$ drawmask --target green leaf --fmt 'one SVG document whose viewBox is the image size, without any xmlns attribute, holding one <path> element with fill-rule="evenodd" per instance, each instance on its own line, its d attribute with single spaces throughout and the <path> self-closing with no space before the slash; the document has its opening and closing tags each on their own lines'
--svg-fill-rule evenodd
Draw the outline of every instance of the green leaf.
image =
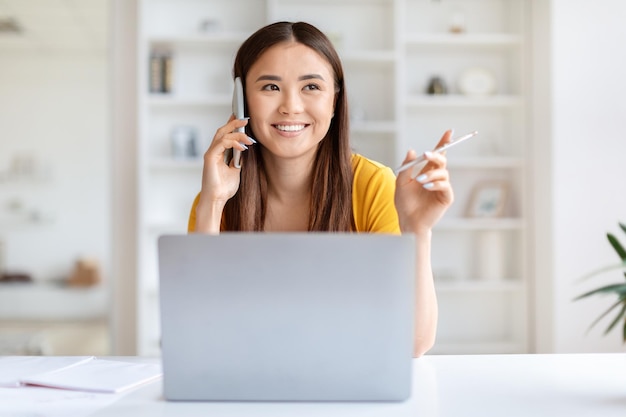
<svg viewBox="0 0 626 417">
<path fill-rule="evenodd" d="M 624 303 L 620 312 L 609 326 L 605 331 L 604 333 L 605 335 L 609 333 L 615 326 L 619 321 L 623 319 L 624 315 L 626 312 L 626 303 Z"/>
<path fill-rule="evenodd" d="M 619 225 L 622 230 L 626 233 L 626 224 L 620 222 Z"/>
<path fill-rule="evenodd" d="M 585 293 L 575 298 L 574 301 L 596 294 L 601 293 L 615 293 L 621 296 L 626 296 L 626 283 L 619 284 L 613 284 L 601 287 Z"/>
<path fill-rule="evenodd" d="M 625 317 L 623 328 L 623 342 L 626 343 L 626 319 Z"/>
<path fill-rule="evenodd" d="M 625 262 L 614 264 L 608 265 L 592 271 L 582 276 L 579 280 L 579 281 L 583 281 L 589 278 L 609 271 L 621 269 L 626 271 L 626 261 L 623 261 Z"/>
<path fill-rule="evenodd" d="M 626 261 L 626 251 L 624 248 L 613 234 L 609 233 L 607 233 L 607 237 L 610 243 L 622 261 Z"/>
<path fill-rule="evenodd" d="M 617 302 L 612 305 L 608 309 L 592 322 L 587 331 L 591 330 L 598 322 L 612 311 L 622 303 L 624 302 L 624 299 L 620 298 Z"/>
</svg>

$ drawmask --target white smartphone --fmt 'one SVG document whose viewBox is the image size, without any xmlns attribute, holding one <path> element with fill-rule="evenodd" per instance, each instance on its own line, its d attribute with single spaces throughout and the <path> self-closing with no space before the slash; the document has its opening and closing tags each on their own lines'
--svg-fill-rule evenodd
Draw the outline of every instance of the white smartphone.
<svg viewBox="0 0 626 417">
<path fill-rule="evenodd" d="M 242 82 L 240 77 L 236 77 L 234 81 L 234 87 L 232 101 L 232 112 L 236 119 L 244 119 L 244 96 Z M 236 149 L 229 149 L 225 156 L 225 161 L 228 165 L 231 159 L 235 160 L 233 165 L 237 168 L 241 168 L 241 151 Z M 245 126 L 235 130 L 238 132 L 245 132 Z"/>
<path fill-rule="evenodd" d="M 441 153 L 442 152 L 457 144 L 466 140 L 478 134 L 479 132 L 475 131 L 455 139 L 451 141 L 432 151 L 433 152 Z M 420 155 L 418 158 L 399 167 L 394 171 L 396 175 L 401 172 L 414 166 L 424 161 L 425 159 L 423 155 Z"/>
</svg>

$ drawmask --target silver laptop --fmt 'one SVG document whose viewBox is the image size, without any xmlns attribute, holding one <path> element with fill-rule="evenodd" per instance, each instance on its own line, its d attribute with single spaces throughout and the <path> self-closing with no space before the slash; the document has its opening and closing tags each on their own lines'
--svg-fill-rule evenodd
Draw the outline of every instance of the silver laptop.
<svg viewBox="0 0 626 417">
<path fill-rule="evenodd" d="M 159 258 L 162 355 L 164 378 L 164 395 L 167 400 L 209 401 L 401 401 L 407 399 L 411 393 L 414 302 L 415 243 L 413 237 L 375 234 L 310 233 L 229 233 L 216 236 L 197 234 L 160 236 L 158 244 Z"/>
</svg>

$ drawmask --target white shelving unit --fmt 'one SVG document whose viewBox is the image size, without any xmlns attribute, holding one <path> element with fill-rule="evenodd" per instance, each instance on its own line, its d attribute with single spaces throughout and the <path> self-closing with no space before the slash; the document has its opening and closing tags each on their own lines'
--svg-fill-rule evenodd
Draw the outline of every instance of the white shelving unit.
<svg viewBox="0 0 626 417">
<path fill-rule="evenodd" d="M 137 231 L 139 238 L 138 346 L 140 355 L 159 355 L 158 289 L 156 253 L 156 238 L 162 233 L 185 232 L 190 206 L 200 187 L 202 164 L 200 156 L 216 130 L 229 116 L 232 87 L 231 68 L 236 49 L 245 38 L 266 23 L 281 20 L 303 20 L 315 24 L 333 40 L 343 60 L 351 111 L 352 139 L 354 150 L 393 167 L 400 163 L 407 149 L 430 150 L 446 128 L 454 128 L 457 135 L 478 129 L 479 136 L 449 152 L 449 165 L 457 201 L 433 233 L 433 263 L 440 304 L 440 326 L 434 353 L 505 353 L 529 351 L 528 308 L 526 181 L 527 150 L 526 81 L 527 4 L 522 0 L 321 0 L 268 0 L 194 1 L 141 0 L 140 6 L 139 65 L 139 221 Z M 475 185 L 489 179 L 505 183 L 509 192 L 503 213 L 496 218 L 467 218 L 466 207 Z M 156 51 L 165 51 L 173 57 L 172 92 L 165 94 L 148 93 L 149 56 Z M 497 81 L 497 93 L 485 96 L 463 95 L 455 85 L 464 70 L 477 66 L 493 72 Z M 185 159 L 171 157 L 170 134 L 174 126 L 193 126 L 198 133 L 200 155 Z M 448 85 L 448 95 L 429 95 L 424 92 L 432 76 L 440 76 Z M 450 33 L 450 26 L 460 22 L 466 29 L 461 33 Z"/>
</svg>

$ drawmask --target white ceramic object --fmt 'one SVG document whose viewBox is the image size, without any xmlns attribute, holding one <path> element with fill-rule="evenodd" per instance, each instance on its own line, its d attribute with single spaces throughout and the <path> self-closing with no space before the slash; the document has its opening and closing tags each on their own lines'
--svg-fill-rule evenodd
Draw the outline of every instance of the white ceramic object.
<svg viewBox="0 0 626 417">
<path fill-rule="evenodd" d="M 474 67 L 463 71 L 458 81 L 458 89 L 462 94 L 475 96 L 480 95 L 491 95 L 496 93 L 497 89 L 497 81 L 495 75 L 490 71 L 483 68 Z"/>
</svg>

